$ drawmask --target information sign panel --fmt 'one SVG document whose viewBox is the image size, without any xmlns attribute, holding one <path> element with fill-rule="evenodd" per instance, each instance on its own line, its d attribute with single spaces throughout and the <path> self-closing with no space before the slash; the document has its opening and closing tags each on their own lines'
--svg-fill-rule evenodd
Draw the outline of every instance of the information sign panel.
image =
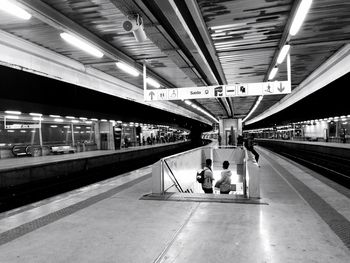
<svg viewBox="0 0 350 263">
<path fill-rule="evenodd" d="M 195 99 L 229 97 L 256 96 L 264 95 L 275 95 L 286 94 L 291 92 L 291 83 L 288 81 L 274 81 L 272 82 L 248 83 L 238 83 L 234 85 L 203 86 L 201 87 L 188 87 L 173 89 L 159 89 L 145 90 L 144 97 L 145 101 L 166 100 Z"/>
</svg>

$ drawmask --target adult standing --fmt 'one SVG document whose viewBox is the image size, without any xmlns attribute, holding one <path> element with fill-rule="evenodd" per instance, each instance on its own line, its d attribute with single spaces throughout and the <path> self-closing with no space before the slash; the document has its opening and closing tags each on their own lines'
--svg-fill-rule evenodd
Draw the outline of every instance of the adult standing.
<svg viewBox="0 0 350 263">
<path fill-rule="evenodd" d="M 204 192 L 210 194 L 208 193 L 213 193 L 213 185 L 212 183 L 214 179 L 213 174 L 211 169 L 212 161 L 211 159 L 206 159 L 206 166 L 203 168 L 204 172 L 204 181 L 202 184 L 202 188 Z"/>
<path fill-rule="evenodd" d="M 252 152 L 254 156 L 257 163 L 258 163 L 259 157 L 259 155 L 254 148 L 254 139 L 252 135 L 250 135 L 245 142 L 245 145 L 244 145 L 248 151 Z"/>
<path fill-rule="evenodd" d="M 229 163 L 226 159 L 223 163 L 223 170 L 221 173 L 221 179 L 218 181 L 217 182 L 215 186 L 216 187 L 220 188 L 220 194 L 229 194 L 229 193 L 231 190 L 231 176 L 232 174 L 230 170 L 228 170 L 229 164 Z"/>
</svg>

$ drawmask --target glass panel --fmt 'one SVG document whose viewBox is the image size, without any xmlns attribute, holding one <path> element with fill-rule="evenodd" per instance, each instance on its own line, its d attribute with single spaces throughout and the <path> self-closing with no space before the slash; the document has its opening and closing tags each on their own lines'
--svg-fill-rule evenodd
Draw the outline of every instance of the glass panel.
<svg viewBox="0 0 350 263">
<path fill-rule="evenodd" d="M 46 145 L 63 145 L 61 144 L 68 145 L 72 145 L 71 126 L 70 124 L 56 123 L 42 123 L 42 134 L 43 144 Z"/>
<path fill-rule="evenodd" d="M 74 124 L 74 137 L 75 143 L 95 144 L 95 134 L 94 125 L 92 124 Z"/>
<path fill-rule="evenodd" d="M 39 124 L 31 121 L 21 120 L 14 120 L 6 119 L 6 123 L 5 125 L 4 118 L 0 118 L 0 146 L 2 147 L 6 146 L 21 145 L 40 145 L 39 132 Z"/>
</svg>

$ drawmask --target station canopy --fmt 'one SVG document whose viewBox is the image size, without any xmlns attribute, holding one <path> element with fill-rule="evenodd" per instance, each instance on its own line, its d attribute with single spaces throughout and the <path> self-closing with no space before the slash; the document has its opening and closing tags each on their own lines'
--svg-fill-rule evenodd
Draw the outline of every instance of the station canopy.
<svg viewBox="0 0 350 263">
<path fill-rule="evenodd" d="M 141 98 L 147 105 L 152 105 L 152 100 L 144 100 L 144 71 L 147 77 L 147 90 L 154 90 L 151 96 L 159 96 L 154 106 L 165 105 L 169 109 L 182 109 L 184 113 L 193 114 L 208 122 L 214 122 L 222 118 L 241 118 L 247 121 L 254 119 L 278 103 L 286 96 L 290 96 L 282 84 L 292 92 L 296 89 L 307 88 L 306 80 L 314 73 L 314 79 L 320 78 L 322 66 L 324 74 L 339 60 L 349 55 L 350 25 L 350 6 L 346 0 L 283 0 L 271 1 L 249 0 L 101 0 L 43 0 L 39 1 L 21 0 L 4 1 L 0 5 L 10 2 L 26 10 L 30 17 L 19 18 L 0 10 L 0 37 L 2 47 L 17 48 L 31 55 L 35 53 L 33 46 L 46 50 L 68 60 L 42 55 L 41 60 L 48 60 L 67 65 L 77 71 L 87 73 L 100 79 L 107 79 L 106 75 L 131 85 L 119 84 L 126 89 L 134 89 L 136 101 Z M 209 87 L 207 96 L 184 97 L 167 101 L 166 104 L 159 104 L 162 98 L 157 90 L 166 89 L 178 91 L 182 88 L 195 88 L 199 87 L 205 91 Z M 266 93 L 238 94 L 252 83 L 268 83 L 270 79 L 274 85 L 263 87 Z M 297 32 L 292 32 L 293 20 L 304 8 L 306 13 L 305 19 L 296 19 L 303 23 Z M 287 59 L 278 62 L 278 57 L 282 51 L 290 54 L 291 76 L 288 83 Z M 11 60 L 3 53 L 0 58 L 3 65 L 25 67 L 20 64 L 25 62 Z M 56 78 L 58 72 L 46 72 L 47 68 L 42 65 L 41 69 L 32 68 L 32 72 Z M 87 53 L 81 49 L 85 42 L 97 50 Z M 99 91 L 118 96 L 121 92 L 99 88 Z M 82 41 L 75 46 L 68 42 L 72 37 Z M 272 71 L 277 71 L 273 79 L 270 75 Z"/>
</svg>

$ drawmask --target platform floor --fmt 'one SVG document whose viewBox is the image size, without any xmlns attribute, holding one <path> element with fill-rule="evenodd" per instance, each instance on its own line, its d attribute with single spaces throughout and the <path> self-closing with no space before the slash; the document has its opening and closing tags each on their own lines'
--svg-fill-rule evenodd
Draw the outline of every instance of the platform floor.
<svg viewBox="0 0 350 263">
<path fill-rule="evenodd" d="M 261 201 L 268 204 L 251 204 L 206 202 L 139 200 L 143 195 L 149 193 L 151 188 L 150 172 L 151 168 L 147 167 L 21 208 L 0 214 L 0 262 L 138 262 L 142 263 L 149 262 L 284 262 L 350 262 L 350 191 L 324 179 L 319 180 L 317 174 L 292 162 L 288 162 L 269 151 L 256 147 L 261 154 L 260 164 L 261 188 Z"/>
<path fill-rule="evenodd" d="M 26 167 L 34 166 L 43 164 L 54 163 L 87 158 L 109 155 L 126 152 L 135 151 L 142 149 L 150 148 L 154 148 L 176 144 L 185 142 L 183 141 L 176 142 L 166 143 L 152 145 L 140 146 L 136 146 L 127 148 L 123 148 L 118 150 L 101 150 L 64 154 L 56 154 L 43 156 L 33 157 L 16 157 L 12 158 L 0 159 L 0 171 L 4 171 L 8 170 L 19 169 Z"/>
</svg>

